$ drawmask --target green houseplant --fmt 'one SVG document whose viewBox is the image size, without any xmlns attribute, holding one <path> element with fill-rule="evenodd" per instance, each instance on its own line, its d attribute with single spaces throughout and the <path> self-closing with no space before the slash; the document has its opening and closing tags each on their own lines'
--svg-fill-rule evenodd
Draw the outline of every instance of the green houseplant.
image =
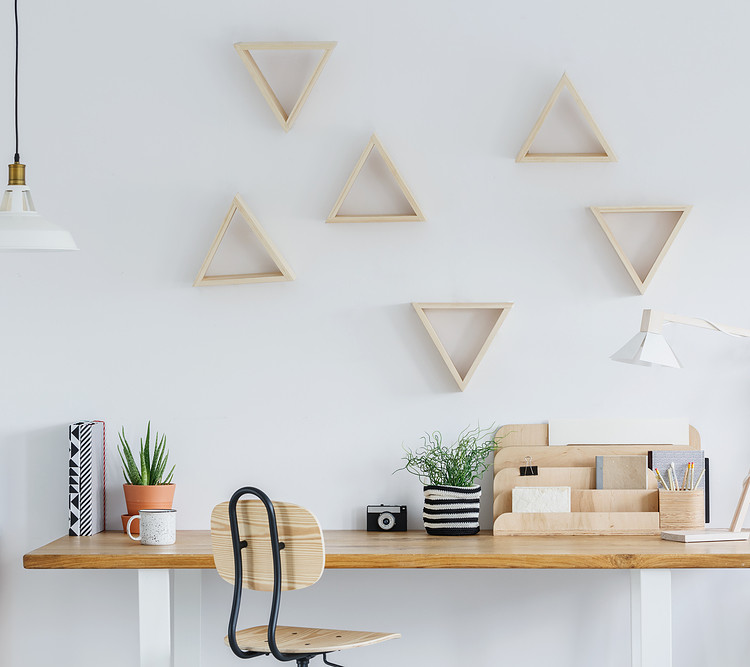
<svg viewBox="0 0 750 667">
<path fill-rule="evenodd" d="M 405 447 L 404 466 L 398 470 L 404 470 L 418 477 L 423 484 L 425 498 L 423 516 L 426 533 L 434 535 L 470 535 L 479 532 L 479 513 L 481 489 L 478 483 L 484 473 L 490 467 L 489 455 L 498 448 L 493 435 L 495 425 L 485 428 L 469 426 L 460 433 L 455 443 L 449 446 L 445 445 L 440 430 L 425 434 L 422 438 L 422 446 L 414 450 Z"/>
<path fill-rule="evenodd" d="M 131 516 L 137 515 L 141 509 L 171 509 L 176 485 L 173 483 L 174 465 L 167 471 L 169 452 L 166 446 L 166 435 L 156 432 L 152 443 L 149 420 L 145 439 L 140 438 L 140 448 L 136 457 L 127 440 L 124 429 L 119 434 L 120 444 L 118 448 L 125 482 L 123 486 L 128 514 L 122 515 L 123 528 Z M 131 532 L 138 533 L 138 522 L 134 520 Z"/>
</svg>

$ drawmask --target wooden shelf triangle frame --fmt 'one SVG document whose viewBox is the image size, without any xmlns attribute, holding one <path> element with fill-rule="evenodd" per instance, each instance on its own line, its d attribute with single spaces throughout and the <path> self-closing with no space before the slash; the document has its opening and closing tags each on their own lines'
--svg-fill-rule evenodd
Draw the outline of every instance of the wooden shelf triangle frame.
<svg viewBox="0 0 750 667">
<path fill-rule="evenodd" d="M 242 42 L 233 45 L 269 105 L 272 111 L 286 132 L 290 130 L 312 90 L 328 60 L 338 42 Z M 290 112 L 286 111 L 257 64 L 250 52 L 260 50 L 323 50 L 320 61 L 307 82 L 300 96 Z"/>
<path fill-rule="evenodd" d="M 289 281 L 294 280 L 295 276 L 291 268 L 273 244 L 263 228 L 250 211 L 243 199 L 238 193 L 234 198 L 227 214 L 217 234 L 212 243 L 195 280 L 193 286 L 242 284 L 250 283 Z M 221 244 L 234 216 L 238 211 L 278 269 L 276 272 L 239 274 L 210 276 L 206 275 L 217 251 Z"/>
<path fill-rule="evenodd" d="M 564 73 L 552 94 L 528 137 L 521 148 L 516 158 L 516 162 L 616 162 L 617 158 L 566 73 Z M 545 121 L 564 88 L 567 88 L 586 121 L 602 148 L 602 152 L 598 153 L 530 153 L 531 147 Z"/>
<path fill-rule="evenodd" d="M 644 294 L 689 214 L 692 209 L 691 205 L 685 206 L 647 206 L 625 207 L 590 207 L 591 210 L 640 293 Z M 657 213 L 660 212 L 675 212 L 680 214 L 676 223 L 645 277 L 642 281 L 640 276 L 616 239 L 606 220 L 607 214 L 626 213 Z"/>
<path fill-rule="evenodd" d="M 424 221 L 425 218 L 417 202 L 382 144 L 375 134 L 373 134 L 356 164 L 334 206 L 326 221 L 328 223 L 384 222 Z M 371 153 L 374 149 L 378 151 L 399 188 L 411 207 L 413 213 L 405 215 L 351 215 L 347 216 L 338 214 L 339 211 Z"/>
<path fill-rule="evenodd" d="M 461 391 L 465 390 L 476 369 L 486 353 L 499 329 L 513 306 L 513 302 L 500 302 L 496 303 L 412 303 L 413 307 L 432 340 L 440 355 Z M 425 310 L 480 310 L 478 309 L 494 310 L 498 311 L 497 319 L 491 329 L 472 363 L 466 373 L 462 375 L 458 370 L 425 312 Z"/>
</svg>

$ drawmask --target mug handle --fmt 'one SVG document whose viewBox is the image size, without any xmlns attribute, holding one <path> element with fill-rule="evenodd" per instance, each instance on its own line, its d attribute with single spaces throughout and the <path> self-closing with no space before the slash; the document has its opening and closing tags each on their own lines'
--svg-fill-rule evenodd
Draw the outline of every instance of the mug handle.
<svg viewBox="0 0 750 667">
<path fill-rule="evenodd" d="M 131 534 L 130 530 L 131 524 L 134 520 L 139 518 L 139 515 L 134 515 L 129 518 L 126 526 L 126 530 L 127 534 L 132 540 L 139 541 L 141 540 L 141 536 L 135 537 Z"/>
</svg>

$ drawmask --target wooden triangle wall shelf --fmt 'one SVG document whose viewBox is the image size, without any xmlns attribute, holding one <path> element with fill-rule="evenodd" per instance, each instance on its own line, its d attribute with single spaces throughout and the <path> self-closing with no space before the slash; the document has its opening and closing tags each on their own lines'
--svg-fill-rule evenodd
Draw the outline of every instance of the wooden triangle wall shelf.
<svg viewBox="0 0 750 667">
<path fill-rule="evenodd" d="M 263 228 L 253 215 L 238 193 L 234 198 L 227 214 L 218 232 L 198 273 L 193 286 L 220 285 L 286 281 L 295 280 L 294 272 L 273 244 Z M 206 275 L 234 216 L 238 211 L 254 235 L 260 242 L 268 255 L 277 267 L 279 271 L 266 273 L 254 273 L 210 276 Z"/>
<path fill-rule="evenodd" d="M 647 206 L 625 207 L 590 207 L 591 210 L 640 293 L 644 294 L 686 219 L 692 209 L 691 205 L 685 206 Z M 663 212 L 674 212 L 680 214 L 674 226 L 644 278 L 641 277 L 617 240 L 606 220 L 607 215 L 621 213 L 660 213 Z"/>
<path fill-rule="evenodd" d="M 234 47 L 284 130 L 288 132 L 292 127 L 301 110 L 327 62 L 337 42 L 244 42 L 234 44 Z M 261 50 L 322 50 L 321 59 L 306 84 L 300 96 L 290 112 L 286 111 L 250 52 Z"/>
<path fill-rule="evenodd" d="M 326 221 L 328 223 L 386 222 L 424 221 L 425 218 L 419 206 L 395 165 L 378 138 L 373 134 L 361 155 Z M 366 162 L 373 150 L 377 150 L 385 163 L 389 171 L 412 210 L 412 214 L 402 215 L 339 215 L 339 211 Z"/>
<path fill-rule="evenodd" d="M 528 137 L 521 148 L 516 158 L 516 162 L 616 162 L 617 158 L 566 73 L 564 73 L 552 94 Z M 577 106 L 600 145 L 602 150 L 598 153 L 531 153 L 531 147 L 546 119 L 565 88 L 572 96 Z"/>
<path fill-rule="evenodd" d="M 451 374 L 461 391 L 465 390 L 476 369 L 486 353 L 500 327 L 509 313 L 513 303 L 507 302 L 500 302 L 496 303 L 411 303 Z M 424 310 L 481 310 L 497 310 L 497 318 L 468 370 L 462 375 L 457 368 Z"/>
</svg>

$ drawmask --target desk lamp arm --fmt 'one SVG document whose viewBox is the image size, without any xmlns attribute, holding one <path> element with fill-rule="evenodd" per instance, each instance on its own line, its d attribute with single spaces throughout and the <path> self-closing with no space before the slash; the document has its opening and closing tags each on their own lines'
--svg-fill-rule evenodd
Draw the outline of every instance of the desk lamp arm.
<svg viewBox="0 0 750 667">
<path fill-rule="evenodd" d="M 663 325 L 667 323 L 674 323 L 692 326 L 718 331 L 725 334 L 738 337 L 750 337 L 750 329 L 745 329 L 728 325 L 718 324 L 702 318 L 695 318 L 648 309 L 644 309 L 640 332 L 662 333 Z"/>
<path fill-rule="evenodd" d="M 750 471 L 743 482 L 742 490 L 730 527 L 730 532 L 741 532 L 743 527 L 744 521 L 750 505 Z"/>
</svg>

